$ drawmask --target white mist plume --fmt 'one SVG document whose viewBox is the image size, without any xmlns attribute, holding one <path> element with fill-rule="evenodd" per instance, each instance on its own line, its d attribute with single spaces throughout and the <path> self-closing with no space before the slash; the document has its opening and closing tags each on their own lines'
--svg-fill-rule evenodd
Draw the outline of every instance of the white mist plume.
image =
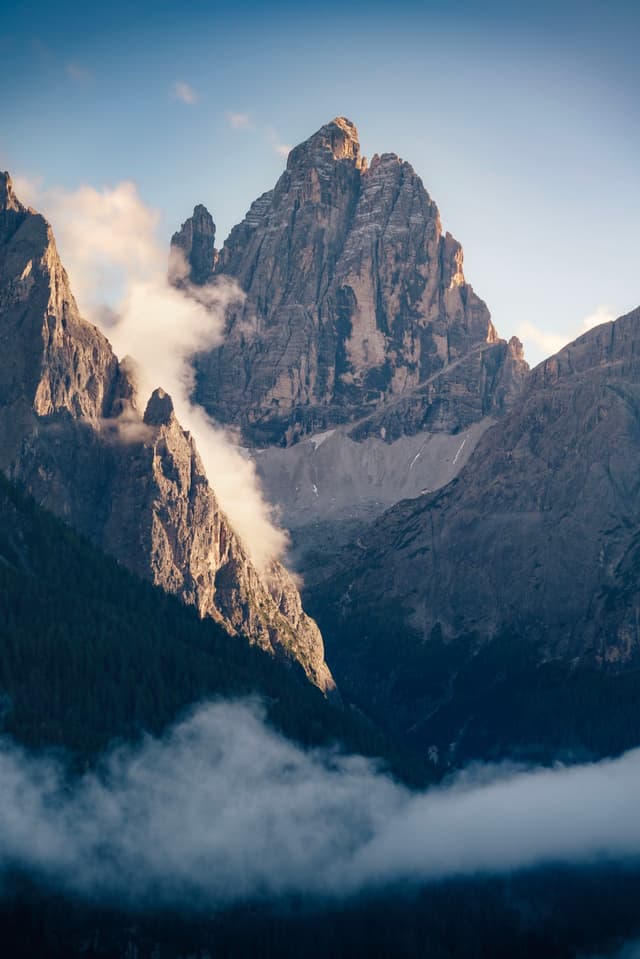
<svg viewBox="0 0 640 959">
<path fill-rule="evenodd" d="M 142 408 L 153 389 L 160 386 L 172 396 L 178 420 L 194 437 L 208 476 L 222 509 L 258 567 L 266 568 L 272 559 L 281 557 L 287 545 L 287 534 L 276 526 L 259 486 L 253 462 L 243 455 L 230 433 L 216 426 L 202 409 L 191 402 L 193 375 L 189 359 L 195 352 L 217 345 L 223 337 L 225 308 L 244 295 L 233 281 L 221 278 L 204 287 L 193 286 L 186 281 L 186 266 L 179 251 L 172 251 L 171 276 L 182 278 L 181 290 L 174 287 L 167 278 L 167 250 L 156 238 L 159 215 L 143 204 L 133 183 L 124 182 L 111 189 L 97 190 L 86 185 L 74 191 L 56 189 L 44 191 L 18 178 L 17 184 L 32 205 L 38 205 L 52 222 L 60 252 L 82 313 L 104 330 L 119 357 L 130 356 L 136 361 L 136 372 Z"/>
<path fill-rule="evenodd" d="M 619 758 L 581 766 L 523 771 L 498 767 L 468 771 L 449 783 L 418 795 L 399 785 L 363 758 L 324 751 L 305 752 L 267 727 L 257 703 L 219 703 L 202 707 L 161 739 L 147 738 L 141 745 L 121 747 L 105 758 L 97 770 L 70 782 L 59 760 L 32 757 L 6 740 L 0 743 L 0 872 L 19 866 L 78 894 L 143 904 L 165 902 L 196 906 L 228 903 L 248 897 L 295 893 L 342 896 L 399 881 L 422 881 L 466 874 L 504 872 L 546 864 L 582 864 L 635 857 L 640 853 L 640 820 L 636 812 L 640 778 L 640 749 Z"/>
</svg>

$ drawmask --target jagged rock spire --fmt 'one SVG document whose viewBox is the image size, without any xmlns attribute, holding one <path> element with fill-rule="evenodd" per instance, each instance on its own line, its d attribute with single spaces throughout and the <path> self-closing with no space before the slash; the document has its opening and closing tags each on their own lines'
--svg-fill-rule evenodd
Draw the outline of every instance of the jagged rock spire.
<svg viewBox="0 0 640 959">
<path fill-rule="evenodd" d="M 171 396 L 162 389 L 158 387 L 152 394 L 148 402 L 144 415 L 144 423 L 148 425 L 158 426 L 163 425 L 169 425 L 174 417 L 174 408 Z"/>
<path fill-rule="evenodd" d="M 215 247 L 215 238 L 216 228 L 212 216 L 204 205 L 199 204 L 194 207 L 193 215 L 187 219 L 173 236 L 171 240 L 171 248 L 181 250 L 187 262 L 190 272 L 190 280 L 197 285 L 203 285 L 210 279 L 215 265 L 217 254 Z"/>
<path fill-rule="evenodd" d="M 8 172 L 4 171 L 0 171 L 0 213 L 10 210 L 15 211 L 23 211 L 25 208 L 20 204 L 15 195 L 11 178 Z"/>
</svg>

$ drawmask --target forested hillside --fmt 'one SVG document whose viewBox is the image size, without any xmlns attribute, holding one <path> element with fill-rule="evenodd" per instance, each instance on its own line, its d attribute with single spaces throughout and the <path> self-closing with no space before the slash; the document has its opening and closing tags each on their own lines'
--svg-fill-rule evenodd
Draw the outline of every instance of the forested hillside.
<svg viewBox="0 0 640 959">
<path fill-rule="evenodd" d="M 355 750 L 377 755 L 385 749 L 381 736 L 355 713 L 328 703 L 295 666 L 287 669 L 270 655 L 229 634 L 210 619 L 200 620 L 195 610 L 128 572 L 0 477 L 0 694 L 2 698 L 2 729 L 30 747 L 63 746 L 85 757 L 108 745 L 115 738 L 129 738 L 143 731 L 157 733 L 190 705 L 213 697 L 258 694 L 266 699 L 270 721 L 288 735 L 306 745 L 339 741 Z"/>
</svg>

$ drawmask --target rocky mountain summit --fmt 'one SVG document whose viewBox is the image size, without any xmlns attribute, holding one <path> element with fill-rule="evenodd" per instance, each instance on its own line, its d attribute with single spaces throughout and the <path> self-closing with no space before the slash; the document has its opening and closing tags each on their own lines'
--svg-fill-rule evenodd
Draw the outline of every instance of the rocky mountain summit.
<svg viewBox="0 0 640 959">
<path fill-rule="evenodd" d="M 410 164 L 390 152 L 373 158 L 369 165 L 361 154 L 356 127 L 339 116 L 290 152 L 286 169 L 274 187 L 254 202 L 244 220 L 232 230 L 220 252 L 214 249 L 214 222 L 201 205 L 174 236 L 172 244 L 186 255 L 194 283 L 215 275 L 233 277 L 247 297 L 228 312 L 223 344 L 196 359 L 196 398 L 218 421 L 239 428 L 253 455 L 268 498 L 281 509 L 284 523 L 293 533 L 299 567 L 308 579 L 314 575 L 315 555 L 302 555 L 309 543 L 340 535 L 354 523 L 370 519 L 402 498 L 438 488 L 456 475 L 481 435 L 512 403 L 528 370 L 519 341 L 499 339 L 487 308 L 463 277 L 461 245 L 442 229 L 438 209 Z"/>
<path fill-rule="evenodd" d="M 171 247 L 180 250 L 184 257 L 190 273 L 191 282 L 197 285 L 204 285 L 210 279 L 219 254 L 215 248 L 215 236 L 216 228 L 212 217 L 204 205 L 199 205 L 194 208 L 193 214 L 171 238 Z"/>
<path fill-rule="evenodd" d="M 422 430 L 455 432 L 508 406 L 526 371 L 519 342 L 499 340 L 486 306 L 464 280 L 461 245 L 442 229 L 438 209 L 410 164 L 391 153 L 375 156 L 369 166 L 360 151 L 356 127 L 340 116 L 290 152 L 286 169 L 273 189 L 254 202 L 244 220 L 232 230 L 218 256 L 209 244 L 212 223 L 199 206 L 172 241 L 192 257 L 192 279 L 203 280 L 200 252 L 206 246 L 210 274 L 232 276 L 247 295 L 244 304 L 229 312 L 225 343 L 197 360 L 197 398 L 217 420 L 240 426 L 248 446 L 290 445 L 301 437 L 342 424 L 352 424 L 355 438 L 381 434 L 387 441 Z"/>
<path fill-rule="evenodd" d="M 553 687 L 571 699 L 579 682 L 603 686 L 607 675 L 636 674 L 640 659 L 640 479 L 640 309 L 589 332 L 534 369 L 513 409 L 482 437 L 460 475 L 439 492 L 401 503 L 372 525 L 344 555 L 338 575 L 317 594 L 317 609 L 334 624 L 337 639 L 329 651 L 338 680 L 357 700 L 365 693 L 389 717 L 397 710 L 405 729 L 427 742 L 431 736 L 464 752 L 465 742 L 499 742 L 526 712 L 525 697 L 537 697 L 536 709 L 546 702 L 540 670 L 554 673 Z M 499 696 L 510 703 L 497 721 Z M 510 699 L 509 685 L 519 689 L 520 701 Z M 573 702 L 571 720 L 579 713 L 579 703 Z M 517 687 L 516 673 L 527 687 Z M 534 733 L 541 738 L 542 719 Z"/>
<path fill-rule="evenodd" d="M 298 666 L 326 693 L 335 688 L 324 659 L 322 639 L 315 623 L 304 613 L 296 586 L 285 569 L 276 562 L 266 571 L 257 571 L 220 508 L 205 473 L 192 437 L 178 424 L 170 397 L 157 388 L 143 411 L 138 410 L 134 385 L 126 364 L 117 360 L 106 337 L 80 316 L 57 252 L 52 229 L 43 217 L 18 202 L 7 174 L 0 174 L 0 451 L 0 466 L 12 479 L 20 481 L 37 501 L 56 513 L 129 568 L 196 607 L 202 616 L 211 616 L 227 628 Z M 190 261 L 198 266 L 202 243 Z"/>
</svg>

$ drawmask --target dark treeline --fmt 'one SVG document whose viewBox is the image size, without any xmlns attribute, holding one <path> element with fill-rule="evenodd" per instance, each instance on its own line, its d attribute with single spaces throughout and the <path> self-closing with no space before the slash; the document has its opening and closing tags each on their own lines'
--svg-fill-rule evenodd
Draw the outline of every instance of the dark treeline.
<svg viewBox="0 0 640 959">
<path fill-rule="evenodd" d="M 409 782 L 425 784 L 434 773 L 412 756 L 396 752 L 378 730 L 355 711 L 330 704 L 302 676 L 217 626 L 123 569 L 0 477 L 0 688 L 3 731 L 31 748 L 64 747 L 84 766 L 113 741 L 134 738 L 144 731 L 159 733 L 193 703 L 218 696 L 259 694 L 265 698 L 271 723 L 304 746 L 340 741 L 347 749 L 386 757 L 395 771 Z M 640 934 L 640 869 L 545 870 L 504 878 L 481 878 L 430 884 L 417 891 L 390 889 L 372 896 L 319 906 L 300 899 L 271 904 L 247 903 L 222 911 L 135 913 L 67 899 L 58 891 L 37 886 L 28 877 L 4 876 L 0 882 L 0 954 L 15 957 L 111 959 L 170 959 L 234 957 L 416 957 L 485 959 L 523 957 L 571 957 L 603 954 Z M 482 671 L 458 678 L 458 689 L 483 706 L 464 746 L 471 753 L 490 750 L 490 743 L 538 742 L 542 757 L 566 743 L 566 729 L 580 731 L 581 754 L 639 742 L 638 681 L 633 673 L 609 686 L 588 674 L 554 675 L 552 671 L 529 683 L 514 683 L 523 649 L 505 638 L 503 648 L 490 651 Z M 441 714 L 443 742 L 457 719 Z M 505 702 L 512 724 L 505 731 Z M 490 657 L 499 654 L 503 669 Z"/>
<path fill-rule="evenodd" d="M 246 903 L 226 911 L 178 912 L 158 914 L 127 913 L 65 900 L 62 896 L 14 880 L 14 894 L 0 903 L 0 935 L 5 953 L 15 959 L 37 956 L 47 959 L 215 959 L 315 959 L 320 956 L 335 959 L 453 959 L 564 959 L 609 954 L 640 935 L 640 871 L 617 868 L 542 870 L 510 877 L 457 880 L 428 885 L 417 891 L 389 889 L 377 894 L 337 904 L 312 905 L 302 900 L 289 900 L 275 904 Z"/>
<path fill-rule="evenodd" d="M 388 758 L 393 769 L 410 781 L 426 781 L 430 772 L 413 758 L 405 758 L 371 724 L 355 711 L 328 703 L 295 667 L 287 667 L 257 648 L 251 648 L 243 637 L 231 637 L 212 620 L 201 621 L 196 611 L 128 572 L 0 477 L 0 712 L 3 731 L 31 748 L 64 747 L 85 762 L 114 741 L 135 738 L 143 731 L 158 734 L 192 704 L 219 696 L 232 697 L 255 694 L 264 698 L 271 723 L 303 746 L 339 743 L 349 750 Z"/>
<path fill-rule="evenodd" d="M 640 667 L 625 663 L 623 669 L 599 668 L 586 662 L 545 660 L 541 652 L 545 636 L 545 624 L 532 622 L 517 623 L 487 643 L 474 633 L 447 642 L 436 629 L 426 643 L 404 623 L 397 606 L 380 604 L 374 619 L 366 608 L 352 613 L 348 627 L 364 640 L 354 655 L 351 634 L 346 635 L 322 589 L 306 594 L 306 606 L 326 633 L 327 656 L 343 694 L 391 736 L 403 741 L 418 754 L 435 745 L 443 766 L 460 766 L 472 760 L 490 761 L 513 757 L 528 762 L 582 761 L 616 755 L 640 745 Z M 633 570 L 636 583 L 640 572 L 640 558 Z"/>
</svg>

